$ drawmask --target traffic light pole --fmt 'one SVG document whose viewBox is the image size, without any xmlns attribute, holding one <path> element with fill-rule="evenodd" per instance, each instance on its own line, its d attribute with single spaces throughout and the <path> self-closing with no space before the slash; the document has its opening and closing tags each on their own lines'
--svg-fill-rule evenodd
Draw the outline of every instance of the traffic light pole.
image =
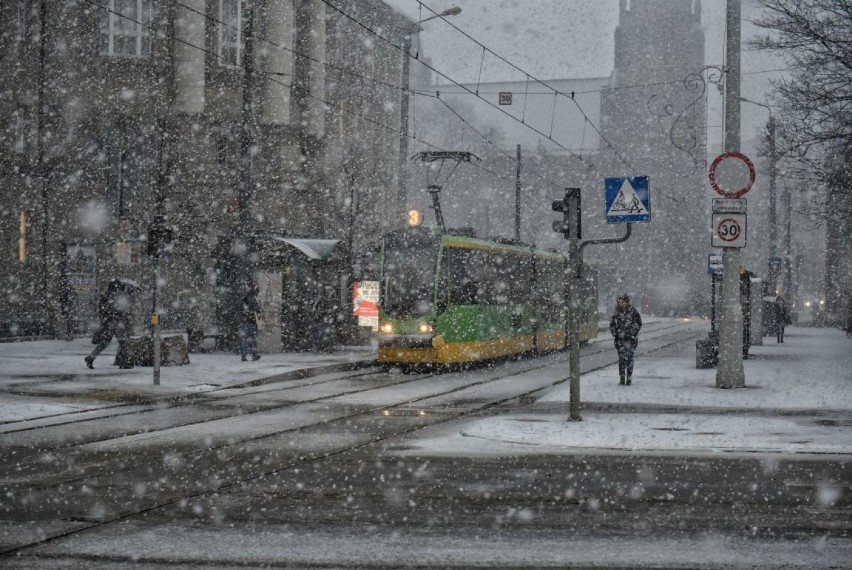
<svg viewBox="0 0 852 570">
<path fill-rule="evenodd" d="M 624 242 L 631 236 L 632 224 L 627 222 L 627 231 L 623 237 L 615 238 L 581 241 L 582 234 L 581 227 L 581 196 L 579 188 L 567 188 L 563 200 L 552 201 L 552 209 L 563 214 L 563 221 L 553 221 L 553 230 L 561 234 L 568 240 L 569 248 L 563 294 L 568 311 L 566 338 L 566 343 L 569 351 L 570 405 L 569 421 L 583 421 L 580 412 L 580 310 L 578 294 L 583 276 L 583 251 L 586 246 Z"/>
<path fill-rule="evenodd" d="M 589 240 L 581 242 L 576 238 L 569 238 L 569 265 L 571 269 L 571 274 L 567 281 L 569 315 L 568 316 L 569 337 L 568 342 L 569 351 L 570 395 L 570 421 L 583 421 L 580 412 L 580 344 L 579 337 L 580 311 L 578 294 L 580 283 L 583 278 L 583 251 L 587 246 L 594 245 L 618 243 L 625 242 L 632 234 L 632 223 L 627 223 L 625 235 L 620 238 Z"/>
</svg>

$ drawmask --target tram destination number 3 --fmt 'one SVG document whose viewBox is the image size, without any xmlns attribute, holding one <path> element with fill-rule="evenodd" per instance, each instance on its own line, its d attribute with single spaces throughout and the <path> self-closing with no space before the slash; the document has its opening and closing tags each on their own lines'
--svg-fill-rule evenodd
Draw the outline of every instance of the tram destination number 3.
<svg viewBox="0 0 852 570">
<path fill-rule="evenodd" d="M 713 231 L 711 243 L 712 247 L 722 247 L 741 248 L 746 246 L 746 218 L 745 214 L 718 213 L 713 215 L 712 223 Z"/>
</svg>

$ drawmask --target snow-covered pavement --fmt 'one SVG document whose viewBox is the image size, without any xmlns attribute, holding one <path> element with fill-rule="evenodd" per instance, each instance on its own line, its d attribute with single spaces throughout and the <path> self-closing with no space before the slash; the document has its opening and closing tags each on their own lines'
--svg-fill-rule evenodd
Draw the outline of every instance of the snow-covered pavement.
<svg viewBox="0 0 852 570">
<path fill-rule="evenodd" d="M 837 329 L 790 327 L 784 345 L 766 337 L 764 345 L 751 347 L 750 358 L 745 361 L 746 389 L 722 390 L 715 388 L 715 369 L 696 370 L 694 342 L 638 357 L 632 387 L 617 386 L 617 373 L 612 366 L 582 375 L 583 422 L 567 422 L 569 383 L 558 385 L 529 407 L 428 430 L 429 437 L 418 437 L 410 453 L 465 454 L 568 452 L 590 449 L 657 452 L 720 451 L 852 454 L 852 340 Z M 244 384 L 251 381 L 290 374 L 321 373 L 372 361 L 376 353 L 371 348 L 354 348 L 325 354 L 297 353 L 265 354 L 259 362 L 241 362 L 238 355 L 221 353 L 191 354 L 191 365 L 162 368 L 160 385 L 154 386 L 151 367 L 121 370 L 111 365 L 115 349 L 114 343 L 95 363 L 96 370 L 86 370 L 83 358 L 92 347 L 87 338 L 70 341 L 38 341 L 0 344 L 0 423 L 66 412 L 95 409 L 127 396 L 165 397 Z M 603 333 L 597 342 L 609 343 L 608 335 Z"/>
</svg>

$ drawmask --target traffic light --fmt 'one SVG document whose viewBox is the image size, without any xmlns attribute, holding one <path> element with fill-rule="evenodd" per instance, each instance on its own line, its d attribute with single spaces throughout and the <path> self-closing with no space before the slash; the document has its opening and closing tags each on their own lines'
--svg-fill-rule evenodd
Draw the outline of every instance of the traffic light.
<svg viewBox="0 0 852 570">
<path fill-rule="evenodd" d="M 563 199 L 552 202 L 552 209 L 563 214 L 563 219 L 553 221 L 552 228 L 558 233 L 562 233 L 565 239 L 581 239 L 581 213 L 580 188 L 567 188 Z"/>
<path fill-rule="evenodd" d="M 173 237 L 173 229 L 171 225 L 166 224 L 163 216 L 155 216 L 147 229 L 147 252 L 149 256 L 158 257 L 165 248 L 171 244 Z"/>
</svg>

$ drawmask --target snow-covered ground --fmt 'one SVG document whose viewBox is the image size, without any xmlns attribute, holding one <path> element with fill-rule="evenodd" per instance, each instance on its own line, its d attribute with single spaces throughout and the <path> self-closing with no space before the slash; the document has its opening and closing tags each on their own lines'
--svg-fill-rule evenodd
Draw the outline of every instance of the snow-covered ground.
<svg viewBox="0 0 852 570">
<path fill-rule="evenodd" d="M 501 415 L 470 421 L 460 429 L 456 425 L 426 439 L 418 439 L 409 453 L 494 454 L 561 452 L 593 449 L 654 452 L 762 452 L 852 454 L 852 338 L 833 328 L 788 327 L 784 344 L 777 344 L 774 338 L 766 337 L 762 346 L 753 346 L 744 364 L 746 388 L 729 390 L 715 388 L 716 369 L 696 369 L 694 345 L 681 345 L 675 353 L 637 355 L 632 386 L 618 386 L 617 365 L 588 373 L 581 376 L 581 402 L 597 404 L 582 413 L 583 422 L 568 422 L 569 383 L 558 384 L 527 413 Z M 597 342 L 612 342 L 603 335 Z M 565 409 L 553 413 L 563 403 Z"/>
<path fill-rule="evenodd" d="M 619 386 L 614 366 L 582 375 L 582 401 L 593 405 L 583 411 L 584 422 L 567 422 L 569 384 L 559 384 L 531 407 L 427 430 L 428 437 L 417 437 L 409 453 L 468 454 L 571 452 L 583 449 L 666 452 L 677 451 L 727 451 L 852 454 L 852 340 L 837 329 L 790 327 L 784 345 L 766 337 L 764 346 L 753 346 L 745 363 L 746 389 L 722 390 L 715 387 L 715 369 L 695 369 L 695 345 L 690 343 L 673 350 L 638 356 L 632 386 Z M 212 390 L 308 368 L 321 372 L 330 366 L 374 359 L 374 350 L 354 348 L 327 354 L 293 353 L 267 354 L 258 362 L 241 362 L 237 354 L 191 354 L 191 365 L 162 368 L 160 385 L 154 386 L 151 368 L 120 370 L 112 365 L 115 345 L 98 358 L 95 371 L 86 369 L 82 359 L 92 347 L 85 338 L 72 341 L 40 341 L 0 344 L 0 418 L 5 422 L 104 406 L 115 396 L 138 395 L 162 396 Z M 609 343 L 606 333 L 597 342 Z"/>
</svg>

